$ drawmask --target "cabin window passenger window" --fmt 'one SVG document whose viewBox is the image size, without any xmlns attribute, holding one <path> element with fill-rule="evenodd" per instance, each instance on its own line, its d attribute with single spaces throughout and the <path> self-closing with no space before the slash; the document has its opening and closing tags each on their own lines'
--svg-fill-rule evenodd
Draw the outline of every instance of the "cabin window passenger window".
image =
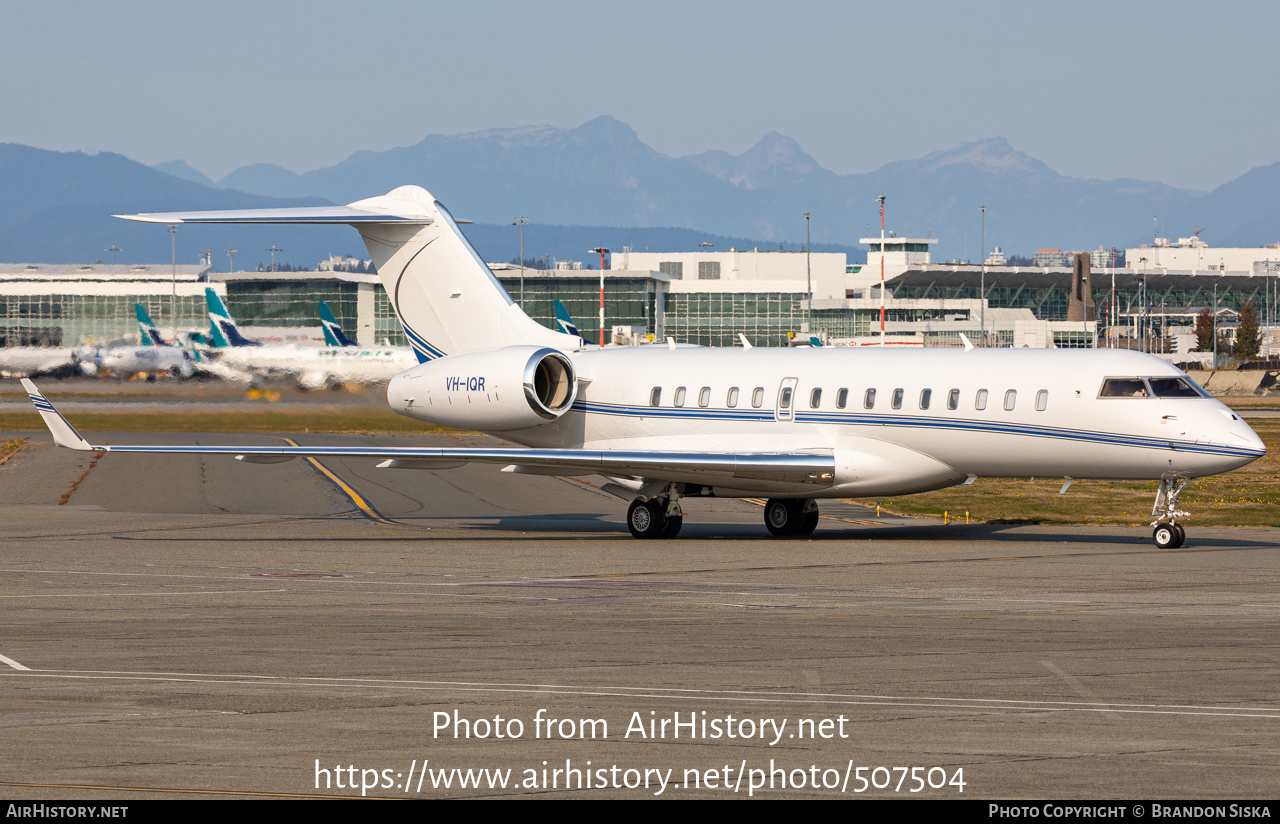
<svg viewBox="0 0 1280 824">
<path fill-rule="evenodd" d="M 919 404 L 921 410 L 928 410 L 931 402 L 931 389 L 925 389 L 921 392 Z"/>
<path fill-rule="evenodd" d="M 704 408 L 709 405 L 711 391 L 709 387 L 703 387 L 700 392 L 699 399 L 699 406 Z"/>
<path fill-rule="evenodd" d="M 1099 397 L 1137 397 L 1144 398 L 1148 397 L 1146 385 L 1141 378 L 1109 378 L 1104 381 Z"/>
<path fill-rule="evenodd" d="M 810 406 L 815 409 L 819 408 L 821 403 L 822 389 L 820 388 L 816 388 L 811 391 Z"/>
<path fill-rule="evenodd" d="M 763 387 L 758 387 L 754 389 L 752 399 L 752 406 L 755 408 L 759 408 L 762 406 L 764 397 L 764 391 Z"/>
<path fill-rule="evenodd" d="M 840 409 L 846 409 L 848 397 L 848 388 L 842 388 L 837 392 L 836 401 L 836 407 Z"/>
<path fill-rule="evenodd" d="M 901 408 L 904 395 L 904 390 L 900 388 L 894 390 L 891 403 L 892 408 L 896 410 Z"/>
<path fill-rule="evenodd" d="M 684 405 L 686 391 L 685 387 L 678 387 L 676 390 L 674 404 L 677 407 L 683 407 Z"/>
<path fill-rule="evenodd" d="M 729 390 L 727 398 L 727 406 L 730 408 L 734 408 L 737 406 L 739 394 L 739 390 L 736 386 Z"/>
<path fill-rule="evenodd" d="M 1037 393 L 1036 400 L 1036 411 L 1045 411 L 1047 407 L 1048 394 L 1047 390 L 1041 390 Z"/>
<path fill-rule="evenodd" d="M 793 389 L 790 387 L 785 387 L 782 391 L 779 404 L 780 408 L 784 409 L 788 409 L 791 405 Z"/>
<path fill-rule="evenodd" d="M 1016 390 L 1008 390 L 1005 395 L 1004 402 L 1004 410 L 1011 411 L 1015 408 L 1016 398 Z"/>
<path fill-rule="evenodd" d="M 654 387 L 651 392 L 650 401 L 651 406 L 656 407 L 660 406 L 661 394 L 661 387 Z"/>
<path fill-rule="evenodd" d="M 985 410 L 987 405 L 988 391 L 984 389 L 978 391 L 975 400 L 975 409 L 980 411 Z"/>
<path fill-rule="evenodd" d="M 874 408 L 876 395 L 876 389 L 868 389 L 865 394 L 864 401 L 864 406 L 866 409 L 870 409 Z"/>
<path fill-rule="evenodd" d="M 948 393 L 947 408 L 950 410 L 957 410 L 960 392 L 960 389 L 953 389 Z"/>
</svg>

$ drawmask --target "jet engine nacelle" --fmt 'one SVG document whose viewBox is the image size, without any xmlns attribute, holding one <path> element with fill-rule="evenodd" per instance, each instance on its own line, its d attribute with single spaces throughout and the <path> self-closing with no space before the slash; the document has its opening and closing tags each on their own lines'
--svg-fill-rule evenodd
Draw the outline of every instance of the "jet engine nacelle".
<svg viewBox="0 0 1280 824">
<path fill-rule="evenodd" d="M 569 410 L 576 397 L 577 381 L 573 366 L 568 357 L 555 349 L 529 345 L 520 345 L 473 353 L 454 355 L 423 363 L 399 374 L 388 384 L 388 400 L 392 409 L 400 414 L 445 426 L 486 431 L 516 430 L 533 427 L 555 420 Z"/>
</svg>

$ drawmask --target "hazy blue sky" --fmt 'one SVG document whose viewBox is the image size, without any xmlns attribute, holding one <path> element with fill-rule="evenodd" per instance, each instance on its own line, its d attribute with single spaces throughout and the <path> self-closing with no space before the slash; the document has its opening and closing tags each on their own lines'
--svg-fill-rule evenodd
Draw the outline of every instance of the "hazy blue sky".
<svg viewBox="0 0 1280 824">
<path fill-rule="evenodd" d="M 333 164 L 355 151 L 412 144 L 426 135 L 535 124 L 571 127 L 605 113 L 627 122 L 656 150 L 676 157 L 716 148 L 739 154 L 772 129 L 793 137 L 825 167 L 841 173 L 859 172 L 997 134 L 1066 175 L 1102 178 L 1137 177 L 1206 191 L 1256 166 L 1280 161 L 1280 109 L 1277 105 L 1280 3 L 1140 2 L 696 2 L 316 2 L 54 2 L 5 4 L 5 46 L 0 55 L 0 140 L 52 149 L 115 151 L 149 164 L 180 158 L 216 179 L 247 163 L 272 162 L 299 172 Z"/>
</svg>

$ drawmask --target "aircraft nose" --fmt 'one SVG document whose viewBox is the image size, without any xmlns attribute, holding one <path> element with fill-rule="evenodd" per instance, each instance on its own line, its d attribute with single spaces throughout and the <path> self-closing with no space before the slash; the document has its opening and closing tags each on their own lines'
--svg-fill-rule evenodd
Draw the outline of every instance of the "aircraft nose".
<svg viewBox="0 0 1280 824">
<path fill-rule="evenodd" d="M 1266 450 L 1266 445 L 1258 435 L 1238 413 L 1224 407 L 1219 411 L 1223 419 L 1221 426 L 1217 427 L 1212 440 L 1217 443 L 1237 449 L 1237 460 L 1233 462 L 1233 468 L 1244 465 L 1262 456 Z"/>
</svg>

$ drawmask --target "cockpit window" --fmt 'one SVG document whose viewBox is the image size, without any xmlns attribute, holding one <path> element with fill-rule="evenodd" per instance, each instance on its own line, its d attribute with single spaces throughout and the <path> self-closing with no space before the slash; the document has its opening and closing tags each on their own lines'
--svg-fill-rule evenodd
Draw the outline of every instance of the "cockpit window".
<svg viewBox="0 0 1280 824">
<path fill-rule="evenodd" d="M 1193 381 L 1184 378 L 1172 377 L 1162 377 L 1158 378 L 1152 377 L 1147 379 L 1152 392 L 1156 397 L 1167 398 L 1202 397 Z"/>
<path fill-rule="evenodd" d="M 1104 380 L 1099 396 L 1115 398 L 1123 397 L 1144 398 L 1149 397 L 1147 386 L 1141 378 L 1109 378 Z"/>
</svg>

